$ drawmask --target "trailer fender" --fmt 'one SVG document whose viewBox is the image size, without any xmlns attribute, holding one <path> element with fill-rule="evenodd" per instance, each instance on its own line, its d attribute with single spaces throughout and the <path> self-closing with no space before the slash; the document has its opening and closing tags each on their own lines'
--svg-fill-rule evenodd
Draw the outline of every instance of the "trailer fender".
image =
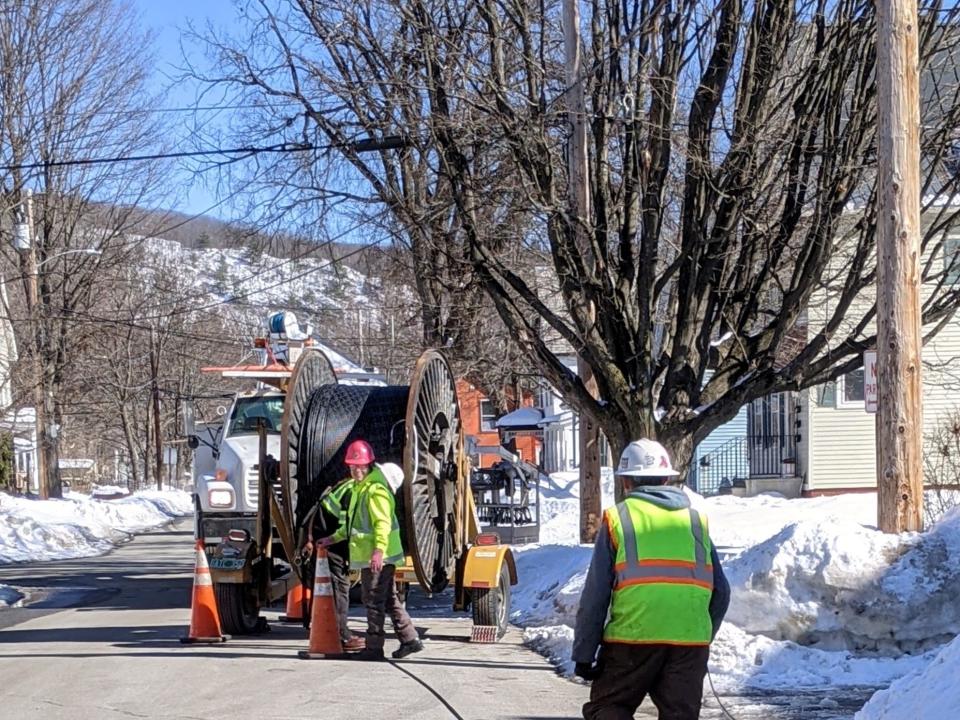
<svg viewBox="0 0 960 720">
<path fill-rule="evenodd" d="M 475 546 L 469 548 L 464 565 L 463 588 L 496 588 L 499 584 L 502 568 L 505 563 L 508 569 L 510 585 L 516 585 L 518 581 L 514 556 L 509 546 L 503 545 Z"/>
</svg>

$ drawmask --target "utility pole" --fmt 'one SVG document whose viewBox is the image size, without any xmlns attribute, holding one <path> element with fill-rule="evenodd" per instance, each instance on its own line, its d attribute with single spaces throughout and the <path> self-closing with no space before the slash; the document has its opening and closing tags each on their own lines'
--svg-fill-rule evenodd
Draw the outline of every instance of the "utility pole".
<svg viewBox="0 0 960 720">
<path fill-rule="evenodd" d="M 878 231 L 877 346 L 878 392 L 877 447 L 878 527 L 885 532 L 921 531 L 922 527 L 923 486 L 922 457 L 921 303 L 920 298 L 921 266 L 920 226 L 918 20 L 916 0 L 877 0 L 879 211 Z"/>
<path fill-rule="evenodd" d="M 163 461 L 160 408 L 160 395 L 158 382 L 160 355 L 155 328 L 151 327 L 150 338 L 151 391 L 153 404 L 154 441 L 155 449 L 155 478 L 158 490 L 163 491 Z"/>
<path fill-rule="evenodd" d="M 36 451 L 36 463 L 39 495 L 43 499 L 48 499 L 51 494 L 51 486 L 47 469 L 46 444 L 45 390 L 45 378 L 41 354 L 43 350 L 41 322 L 39 318 L 38 266 L 34 236 L 32 193 L 28 190 L 22 202 L 26 225 L 25 247 L 23 247 L 23 264 L 28 316 L 30 320 L 33 344 L 33 360 L 31 369 L 35 419 Z"/>
<path fill-rule="evenodd" d="M 563 0 L 563 17 L 566 69 L 566 96 L 570 135 L 568 146 L 568 197 L 577 243 L 586 266 L 591 269 L 595 262 L 586 233 L 586 220 L 590 214 L 590 200 L 588 186 L 588 162 L 586 142 L 586 112 L 583 85 L 580 35 L 580 18 L 577 0 Z M 600 485 L 599 432 L 595 421 L 587 412 L 581 412 L 579 434 L 580 478 L 580 540 L 584 543 L 592 542 L 599 526 L 601 508 Z M 580 351 L 577 356 L 579 377 L 593 397 L 598 397 L 598 387 L 591 368 Z M 590 322 L 595 321 L 595 309 L 592 305 L 586 311 Z"/>
</svg>

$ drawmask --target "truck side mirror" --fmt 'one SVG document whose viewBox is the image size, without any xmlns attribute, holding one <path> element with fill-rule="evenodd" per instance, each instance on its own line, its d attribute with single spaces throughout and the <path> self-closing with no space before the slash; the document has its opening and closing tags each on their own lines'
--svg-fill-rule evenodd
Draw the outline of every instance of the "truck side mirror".
<svg viewBox="0 0 960 720">
<path fill-rule="evenodd" d="M 188 447 L 192 450 L 196 450 L 199 446 L 200 442 L 199 443 L 199 438 L 195 435 L 188 435 L 186 443 Z"/>
</svg>

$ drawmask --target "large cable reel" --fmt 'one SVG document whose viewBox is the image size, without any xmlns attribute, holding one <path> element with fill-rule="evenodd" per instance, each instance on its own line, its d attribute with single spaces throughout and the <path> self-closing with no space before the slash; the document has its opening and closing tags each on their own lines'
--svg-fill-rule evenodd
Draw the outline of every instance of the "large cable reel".
<svg viewBox="0 0 960 720">
<path fill-rule="evenodd" d="M 304 422 L 311 395 L 319 387 L 337 384 L 337 379 L 331 363 L 325 354 L 317 348 L 306 348 L 296 363 L 286 389 L 281 429 L 280 467 L 283 510 L 288 526 L 296 530 L 300 527 L 296 511 L 298 485 L 304 478 L 303 460 L 299 451 Z"/>
<path fill-rule="evenodd" d="M 459 461 L 462 448 L 460 415 L 453 374 L 446 360 L 439 352 L 431 350 L 423 353 L 416 363 L 408 400 L 406 416 L 406 440 L 404 448 L 404 483 L 403 488 L 407 537 L 411 540 L 410 551 L 418 581 L 427 592 L 437 592 L 445 588 L 453 577 L 460 548 L 458 544 L 457 509 L 463 500 L 459 495 L 464 486 L 459 477 Z"/>
<path fill-rule="evenodd" d="M 299 528 L 324 489 L 347 475 L 343 460 L 347 444 L 360 437 L 372 445 L 378 462 L 392 462 L 403 466 L 404 484 L 396 494 L 397 514 L 406 551 L 411 556 L 418 581 L 426 592 L 441 592 L 453 577 L 459 552 L 456 509 L 462 501 L 458 462 L 461 450 L 459 410 L 453 376 L 446 359 L 437 351 L 427 351 L 418 359 L 410 386 L 354 386 L 323 382 L 323 373 L 296 374 L 288 391 L 300 398 L 291 405 L 291 422 L 284 427 L 286 456 L 283 466 L 288 472 L 294 527 Z"/>
</svg>

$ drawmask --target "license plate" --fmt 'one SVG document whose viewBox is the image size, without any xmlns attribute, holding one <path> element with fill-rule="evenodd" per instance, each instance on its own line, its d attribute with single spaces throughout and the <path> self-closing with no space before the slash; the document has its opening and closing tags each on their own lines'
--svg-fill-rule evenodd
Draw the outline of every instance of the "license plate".
<svg viewBox="0 0 960 720">
<path fill-rule="evenodd" d="M 239 570 L 243 568 L 246 563 L 246 559 L 224 558 L 213 558 L 210 562 L 211 569 L 228 570 Z"/>
</svg>

